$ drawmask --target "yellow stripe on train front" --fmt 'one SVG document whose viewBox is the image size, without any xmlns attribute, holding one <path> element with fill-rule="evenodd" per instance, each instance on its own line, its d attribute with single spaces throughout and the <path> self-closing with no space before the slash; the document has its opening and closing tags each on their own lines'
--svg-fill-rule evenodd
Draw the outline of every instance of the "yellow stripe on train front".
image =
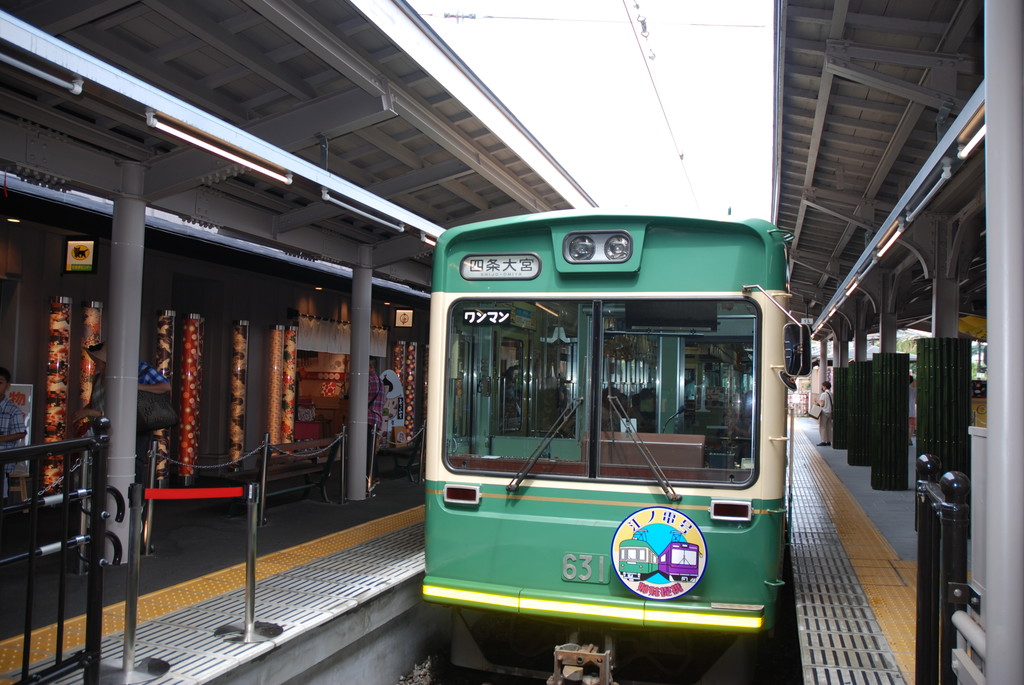
<svg viewBox="0 0 1024 685">
<path fill-rule="evenodd" d="M 709 614 L 681 611 L 673 611 L 651 610 L 644 610 L 644 620 L 647 625 L 658 623 L 686 625 L 697 625 L 713 627 L 756 629 L 762 628 L 763 616 L 741 616 L 718 614 Z"/>
<path fill-rule="evenodd" d="M 432 597 L 492 606 L 502 606 L 510 608 L 518 608 L 519 604 L 518 597 L 479 592 L 460 590 L 435 586 L 424 585 L 423 590 L 424 596 Z"/>
<path fill-rule="evenodd" d="M 508 595 L 462 590 L 429 585 L 424 585 L 423 592 L 424 596 L 489 606 L 499 606 L 514 609 L 565 615 L 579 615 L 643 622 L 647 624 L 666 624 L 747 629 L 759 629 L 763 623 L 763 616 L 742 616 L 714 613 L 645 609 L 636 609 L 596 604 L 525 598 Z"/>
</svg>

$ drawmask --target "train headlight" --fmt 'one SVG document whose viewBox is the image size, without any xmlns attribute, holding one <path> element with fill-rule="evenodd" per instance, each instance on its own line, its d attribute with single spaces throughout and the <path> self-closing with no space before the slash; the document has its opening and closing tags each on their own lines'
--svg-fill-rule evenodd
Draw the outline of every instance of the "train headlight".
<svg viewBox="0 0 1024 685">
<path fill-rule="evenodd" d="M 633 239 L 629 233 L 621 230 L 612 231 L 579 231 L 568 234 L 563 240 L 563 257 L 570 263 L 621 263 L 626 262 L 632 257 L 633 249 Z"/>
<path fill-rule="evenodd" d="M 595 245 L 594 241 L 590 236 L 584 235 L 578 235 L 569 240 L 568 245 L 568 256 L 571 261 L 588 261 L 592 259 L 595 253 Z"/>
<path fill-rule="evenodd" d="M 604 252 L 607 258 L 611 261 L 619 262 L 627 260 L 631 255 L 631 243 L 628 236 L 624 234 L 618 234 L 608 238 L 604 245 Z"/>
</svg>

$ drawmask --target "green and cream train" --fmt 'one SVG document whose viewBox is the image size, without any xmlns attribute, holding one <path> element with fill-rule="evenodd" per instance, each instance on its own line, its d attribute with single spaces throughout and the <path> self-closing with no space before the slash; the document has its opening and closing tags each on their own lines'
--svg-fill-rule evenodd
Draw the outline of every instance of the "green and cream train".
<svg viewBox="0 0 1024 685">
<path fill-rule="evenodd" d="M 726 222 L 647 215 L 557 212 L 481 223 L 447 230 L 436 246 L 432 302 L 426 447 L 426 600 L 454 606 L 452 660 L 465 666 L 523 674 L 548 673 L 553 683 L 577 677 L 636 682 L 687 682 L 710 669 L 735 668 L 756 637 L 773 629 L 782 574 L 786 518 L 787 380 L 808 370 L 809 332 L 786 313 L 788 234 L 763 221 Z"/>
</svg>

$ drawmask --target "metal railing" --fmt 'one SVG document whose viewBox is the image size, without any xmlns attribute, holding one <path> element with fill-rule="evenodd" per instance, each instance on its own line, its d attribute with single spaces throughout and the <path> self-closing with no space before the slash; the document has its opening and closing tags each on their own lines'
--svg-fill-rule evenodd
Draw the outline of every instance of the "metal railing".
<svg viewBox="0 0 1024 685">
<path fill-rule="evenodd" d="M 979 684 L 985 682 L 978 661 L 984 659 L 984 632 L 967 612 L 981 612 L 980 597 L 968 583 L 968 536 L 970 521 L 968 498 L 970 482 L 966 475 L 957 471 L 947 472 L 939 478 L 940 462 L 936 456 L 925 454 L 917 458 L 917 521 L 918 525 L 917 624 L 915 682 L 919 685 L 953 685 L 959 682 Z"/>
<path fill-rule="evenodd" d="M 31 496 L 21 502 L 4 506 L 0 511 L 0 566 L 17 566 L 24 569 L 18 580 L 19 587 L 4 588 L 6 597 L 24 597 L 22 654 L 17 683 L 50 683 L 81 669 L 85 685 L 94 685 L 99 682 L 103 611 L 103 566 L 120 563 L 120 542 L 106 532 L 107 504 L 107 453 L 109 445 L 109 420 L 104 418 L 93 422 L 94 436 L 0 451 L 0 466 L 14 462 L 29 461 Z M 69 654 L 64 653 L 65 637 L 64 632 L 68 594 L 68 576 L 79 557 L 84 561 L 84 569 L 87 574 L 85 639 L 83 648 Z M 37 618 L 57 626 L 53 661 L 33 663 L 32 631 Z M 63 474 L 71 474 L 77 457 L 89 464 L 89 481 L 72 488 L 72 479 L 65 477 L 56 488 L 39 489 L 45 464 L 59 463 Z M 38 559 L 55 555 L 59 566 L 55 588 L 37 587 L 42 575 L 37 573 Z M 44 592 L 57 597 L 55 617 L 36 617 L 35 597 Z M 24 541 L 4 544 L 4 530 L 11 531 L 12 516 L 18 516 L 18 528 L 25 531 Z M 40 511 L 54 507 L 57 532 L 40 522 Z M 85 514 L 86 524 L 83 530 L 71 531 L 73 520 L 79 511 Z M 124 499 L 114 492 L 119 521 L 124 515 Z M 103 555 L 107 539 L 113 544 L 114 558 L 108 561 Z M 5 611 L 16 610 L 12 603 L 6 603 Z"/>
</svg>

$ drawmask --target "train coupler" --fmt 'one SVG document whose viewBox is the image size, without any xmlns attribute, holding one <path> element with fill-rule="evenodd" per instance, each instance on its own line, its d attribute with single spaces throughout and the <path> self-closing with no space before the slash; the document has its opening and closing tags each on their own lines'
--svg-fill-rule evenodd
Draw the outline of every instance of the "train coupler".
<svg viewBox="0 0 1024 685">
<path fill-rule="evenodd" d="M 548 678 L 547 685 L 567 685 L 577 683 L 584 685 L 617 685 L 612 679 L 612 649 L 599 653 L 597 646 L 590 644 L 581 646 L 575 643 L 567 643 L 554 648 L 554 671 L 552 676 Z"/>
</svg>

